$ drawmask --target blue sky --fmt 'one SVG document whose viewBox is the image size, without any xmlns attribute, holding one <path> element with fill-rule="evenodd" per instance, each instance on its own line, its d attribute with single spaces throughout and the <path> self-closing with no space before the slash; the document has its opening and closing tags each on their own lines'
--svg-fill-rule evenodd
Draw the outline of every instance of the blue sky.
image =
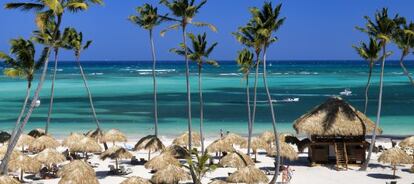
<svg viewBox="0 0 414 184">
<path fill-rule="evenodd" d="M 388 7 L 391 14 L 398 13 L 410 20 L 414 20 L 414 0 L 337 0 L 333 1 L 325 0 L 285 0 L 283 1 L 271 1 L 275 4 L 282 3 L 282 15 L 288 18 L 277 34 L 280 40 L 269 49 L 268 58 L 278 60 L 300 60 L 359 59 L 351 46 L 366 38 L 366 36 L 355 29 L 357 25 L 364 26 L 364 15 L 372 16 L 378 8 Z M 165 8 L 158 4 L 158 0 L 105 0 L 105 5 L 101 7 L 94 6 L 88 12 L 66 15 L 63 26 L 72 26 L 83 32 L 86 38 L 94 41 L 93 46 L 82 55 L 82 60 L 151 60 L 148 37 L 148 32 L 139 28 L 126 20 L 128 16 L 135 13 L 135 7 L 147 2 L 160 6 L 160 12 L 168 12 Z M 221 60 L 229 60 L 234 59 L 237 51 L 242 48 L 230 33 L 236 31 L 238 27 L 244 25 L 249 18 L 248 7 L 261 6 L 264 1 L 260 0 L 209 0 L 195 20 L 212 23 L 218 27 L 218 32 L 214 33 L 206 29 L 189 29 L 196 33 L 207 31 L 209 41 L 219 43 L 211 58 Z M 21 36 L 27 38 L 35 28 L 34 21 L 34 13 L 0 9 L 0 19 L 3 25 L 0 29 L 0 51 L 8 51 L 8 39 Z M 161 37 L 157 33 L 155 38 L 158 60 L 177 60 L 182 58 L 168 52 L 170 48 L 176 47 L 181 41 L 180 31 L 167 32 L 166 37 Z M 61 54 L 61 60 L 73 60 L 72 53 L 66 51 Z M 395 47 L 391 47 L 394 52 L 393 59 L 398 59 L 400 52 Z M 169 22 L 160 26 L 155 32 L 159 33 L 162 28 L 168 27 Z M 2 0 L 1 3 L 7 2 L 9 0 Z M 412 55 L 408 59 L 414 59 Z"/>
</svg>

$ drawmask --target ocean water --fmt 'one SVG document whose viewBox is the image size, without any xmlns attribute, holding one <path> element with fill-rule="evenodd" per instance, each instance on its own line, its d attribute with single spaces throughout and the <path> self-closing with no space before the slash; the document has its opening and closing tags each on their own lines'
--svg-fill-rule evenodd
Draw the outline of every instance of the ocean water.
<svg viewBox="0 0 414 184">
<path fill-rule="evenodd" d="M 270 61 L 268 68 L 268 79 L 273 99 L 280 100 L 287 98 L 300 98 L 299 102 L 279 102 L 275 104 L 276 115 L 279 131 L 295 133 L 292 125 L 293 121 L 317 105 L 323 102 L 330 96 L 337 95 L 346 88 L 352 89 L 353 96 L 343 97 L 358 109 L 362 109 L 364 102 L 364 88 L 366 83 L 368 70 L 366 63 L 362 61 Z M 105 129 L 117 128 L 126 133 L 130 137 L 139 137 L 153 132 L 151 62 L 147 61 L 110 61 L 112 62 L 83 62 L 84 67 L 94 99 L 99 120 Z M 247 119 L 245 101 L 245 82 L 233 61 L 222 61 L 219 68 L 205 67 L 203 73 L 203 87 L 205 106 L 205 130 L 208 137 L 217 136 L 220 130 L 235 132 L 245 135 L 247 131 Z M 74 62 L 67 61 L 59 63 L 55 92 L 54 110 L 52 115 L 51 132 L 54 136 L 64 136 L 72 132 L 85 132 L 96 127 L 89 108 L 88 100 L 79 71 Z M 185 131 L 187 127 L 185 78 L 184 73 L 184 63 L 179 61 L 162 61 L 157 65 L 160 134 L 167 137 L 177 135 Z M 414 88 L 409 83 L 396 62 L 389 62 L 386 67 L 385 74 L 383 109 L 380 125 L 386 135 L 414 135 Z M 0 130 L 11 130 L 14 125 L 24 98 L 26 84 L 25 80 L 8 78 L 0 74 Z M 41 105 L 35 111 L 25 129 L 28 130 L 39 127 L 43 128 L 46 122 L 50 92 L 51 70 L 49 70 L 47 80 L 41 93 Z M 271 119 L 261 77 L 259 81 L 257 119 L 254 133 L 258 133 L 271 128 Z M 199 114 L 196 66 L 191 69 L 191 85 L 193 104 L 193 131 L 199 131 Z M 368 114 L 375 122 L 379 75 L 379 66 L 376 66 L 371 87 Z M 407 61 L 408 67 L 412 72 L 414 66 L 411 61 Z M 251 77 L 251 86 L 253 86 L 253 75 Z M 0 65 L 0 70 L 5 66 Z M 35 80 L 33 87 L 37 85 Z"/>
</svg>

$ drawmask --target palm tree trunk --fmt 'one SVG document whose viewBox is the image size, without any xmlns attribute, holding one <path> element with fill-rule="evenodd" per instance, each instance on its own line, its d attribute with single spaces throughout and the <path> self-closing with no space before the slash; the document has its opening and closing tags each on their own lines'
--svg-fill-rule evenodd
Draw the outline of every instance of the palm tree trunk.
<svg viewBox="0 0 414 184">
<path fill-rule="evenodd" d="M 48 132 L 49 126 L 51 120 L 52 110 L 53 112 L 54 95 L 55 83 L 58 65 L 58 48 L 55 48 L 54 51 L 54 70 L 52 78 L 51 90 L 50 99 L 49 107 L 47 120 L 45 128 L 45 133 L 47 136 Z"/>
<path fill-rule="evenodd" d="M 365 98 L 364 113 L 365 115 L 367 112 L 368 104 L 369 98 L 368 100 L 369 96 L 368 94 L 369 92 L 370 83 L 371 79 L 373 66 L 373 62 L 371 59 L 369 66 L 369 71 L 367 83 L 365 89 Z"/>
<path fill-rule="evenodd" d="M 247 151 L 247 155 L 250 155 L 251 142 L 252 134 L 252 124 L 251 115 L 250 100 L 250 96 L 249 79 L 249 71 L 246 76 L 246 103 L 247 107 L 248 121 L 248 134 Z"/>
<path fill-rule="evenodd" d="M 199 93 L 200 117 L 200 129 L 201 147 L 201 153 L 204 154 L 204 139 L 203 128 L 204 110 L 203 94 L 202 91 L 202 78 L 201 74 L 202 70 L 202 65 L 200 64 L 198 64 L 198 83 Z"/>
<path fill-rule="evenodd" d="M 182 34 L 184 47 L 185 55 L 186 73 L 186 81 L 187 99 L 187 106 L 188 124 L 188 148 L 191 154 L 192 146 L 192 124 L 191 117 L 192 119 L 191 110 L 191 96 L 190 85 L 190 81 L 189 76 L 190 78 L 189 65 L 188 54 L 188 50 L 186 42 L 186 26 L 183 22 L 182 30 Z"/>
<path fill-rule="evenodd" d="M 383 87 L 384 71 L 385 65 L 386 51 L 386 47 L 385 42 L 384 40 L 383 49 L 383 53 L 381 66 L 380 83 L 379 89 L 378 104 L 377 112 L 376 121 L 373 132 L 372 133 L 371 143 L 370 144 L 367 157 L 364 163 L 359 170 L 366 171 L 370 161 L 372 153 L 373 148 L 375 144 L 376 136 L 376 130 L 380 123 L 381 113 L 382 103 Z"/>
<path fill-rule="evenodd" d="M 251 137 L 255 121 L 256 114 L 257 102 L 257 89 L 258 83 L 259 71 L 260 61 L 259 56 L 260 58 L 260 53 L 258 52 L 256 52 L 256 60 L 255 77 L 254 83 L 253 100 L 253 106 L 252 119 L 250 125 L 249 134 Z M 250 142 L 247 143 L 251 145 L 251 139 L 250 137 Z M 250 148 L 248 148 L 248 152 L 250 152 Z"/>
<path fill-rule="evenodd" d="M 279 175 L 280 159 L 280 151 L 279 138 L 276 127 L 276 121 L 275 116 L 272 99 L 271 96 L 268 86 L 267 81 L 266 60 L 266 47 L 264 48 L 263 57 L 263 81 L 267 96 L 270 109 L 271 113 L 272 120 L 272 124 L 273 130 L 275 137 L 276 156 L 275 161 L 276 162 L 275 167 L 275 173 L 271 182 L 272 183 L 276 183 L 278 175 Z"/>
<path fill-rule="evenodd" d="M 151 48 L 152 52 L 153 66 L 152 70 L 153 80 L 153 90 L 154 114 L 154 133 L 157 138 L 158 135 L 158 111 L 157 94 L 157 90 L 156 75 L 156 71 L 155 73 L 156 67 L 156 61 L 155 48 L 153 38 L 153 32 L 152 28 L 149 32 L 150 36 Z"/>
<path fill-rule="evenodd" d="M 409 72 L 405 66 L 403 62 L 404 61 L 404 57 L 407 55 L 403 53 L 400 59 L 400 63 L 399 61 L 400 66 L 403 70 L 404 74 L 407 76 L 410 81 L 410 82 L 414 87 L 414 81 L 412 77 Z"/>
</svg>

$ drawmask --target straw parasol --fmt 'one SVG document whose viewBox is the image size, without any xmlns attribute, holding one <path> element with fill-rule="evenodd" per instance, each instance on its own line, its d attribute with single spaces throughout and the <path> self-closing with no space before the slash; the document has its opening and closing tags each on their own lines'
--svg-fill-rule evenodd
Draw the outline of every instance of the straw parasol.
<svg viewBox="0 0 414 184">
<path fill-rule="evenodd" d="M 167 153 L 163 153 L 153 158 L 144 164 L 144 165 L 146 169 L 150 169 L 156 171 L 160 170 L 164 168 L 169 165 L 174 165 L 179 166 L 180 164 L 180 162 L 171 155 Z"/>
<path fill-rule="evenodd" d="M 396 170 L 396 165 L 401 164 L 411 164 L 413 163 L 413 159 L 404 151 L 399 148 L 394 147 L 385 151 L 379 156 L 378 161 L 379 162 L 386 163 L 390 163 L 393 167 L 393 175 L 395 178 L 395 173 L 397 169 Z"/>
<path fill-rule="evenodd" d="M 62 178 L 61 179 L 58 184 L 65 184 L 82 183 L 93 184 L 97 184 L 99 183 L 96 177 L 96 174 L 94 169 L 90 167 L 87 163 L 81 160 L 77 160 L 73 161 L 68 164 L 64 165 L 62 169 L 58 172 L 58 176 Z"/>
<path fill-rule="evenodd" d="M 161 150 L 163 150 L 165 147 L 161 140 L 156 136 L 154 135 L 149 135 L 142 138 L 138 141 L 134 147 L 134 151 L 145 150 L 149 151 L 148 152 L 148 160 L 150 160 L 151 152 L 155 152 Z"/>
<path fill-rule="evenodd" d="M 191 156 L 188 150 L 187 149 L 177 145 L 170 145 L 170 146 L 166 148 L 161 152 L 163 153 L 167 153 L 171 155 L 176 158 L 184 159 L 189 157 Z"/>
<path fill-rule="evenodd" d="M 273 143 L 271 142 L 275 141 L 275 137 L 273 132 L 267 131 L 264 132 L 258 137 L 268 143 Z"/>
<path fill-rule="evenodd" d="M 104 142 L 113 142 L 113 145 L 115 145 L 115 142 L 126 142 L 127 140 L 126 136 L 120 131 L 117 129 L 110 129 L 108 132 L 104 133 L 104 134 L 101 141 Z"/>
<path fill-rule="evenodd" d="M 99 129 L 95 129 L 97 130 L 91 130 L 84 134 L 85 136 L 90 137 L 96 140 L 96 141 L 100 141 L 101 140 L 103 135 L 101 130 Z"/>
<path fill-rule="evenodd" d="M 189 133 L 188 132 L 181 134 L 181 135 L 173 140 L 173 144 L 176 145 L 184 146 L 188 146 Z M 201 138 L 199 134 L 194 132 L 193 131 L 191 135 L 192 141 L 192 145 L 195 146 L 200 146 L 201 144 Z"/>
<path fill-rule="evenodd" d="M 24 151 L 24 147 L 27 146 L 28 146 L 34 142 L 34 140 L 36 139 L 31 136 L 24 134 L 22 134 L 19 138 L 18 143 L 17 141 L 17 146 L 22 148 L 22 151 Z"/>
<path fill-rule="evenodd" d="M 77 144 L 81 139 L 85 137 L 84 135 L 77 133 L 71 133 L 67 138 L 63 140 L 62 145 L 68 147 L 70 150 L 70 146 L 71 148 L 72 146 Z"/>
<path fill-rule="evenodd" d="M 45 135 L 45 130 L 40 128 L 35 128 L 37 129 L 31 130 L 28 134 L 28 135 L 33 137 L 36 138 L 40 137 L 44 135 Z"/>
<path fill-rule="evenodd" d="M 295 149 L 290 145 L 284 142 L 280 142 L 280 156 L 287 159 L 292 160 L 296 160 L 298 159 L 298 155 Z M 268 156 L 275 156 L 276 154 L 276 148 L 271 148 L 269 147 L 266 151 Z"/>
<path fill-rule="evenodd" d="M 372 132 L 376 124 L 365 115 L 343 100 L 339 97 L 332 97 L 322 104 L 316 107 L 309 112 L 303 115 L 295 121 L 293 126 L 297 133 L 302 133 L 310 135 L 331 136 L 362 136 Z M 381 134 L 382 130 L 379 128 L 376 129 L 377 133 Z"/>
<path fill-rule="evenodd" d="M 408 137 L 401 141 L 399 144 L 400 147 L 414 148 L 414 136 L 410 136 L 412 137 Z"/>
<path fill-rule="evenodd" d="M 184 170 L 178 166 L 172 165 L 168 165 L 163 169 L 158 171 L 153 175 L 151 179 L 152 183 L 157 184 L 162 184 L 166 183 L 171 184 L 178 184 L 178 182 L 191 179 L 188 173 Z"/>
<path fill-rule="evenodd" d="M 229 167 L 242 168 L 250 165 L 254 165 L 254 163 L 252 159 L 247 155 L 240 152 L 234 151 L 236 152 L 232 152 L 223 157 L 218 163 L 224 167 Z"/>
<path fill-rule="evenodd" d="M 7 151 L 8 145 L 6 144 L 1 147 L 0 148 L 0 159 L 1 161 L 4 157 Z M 10 159 L 11 159 L 15 158 L 21 155 L 21 152 L 14 150 L 13 149 Z"/>
<path fill-rule="evenodd" d="M 133 157 L 133 155 L 128 151 L 124 148 L 118 146 L 114 146 L 110 148 L 102 153 L 100 157 L 103 161 L 104 160 L 108 158 L 115 160 L 116 168 L 117 171 L 118 169 L 118 159 L 129 159 Z"/>
<path fill-rule="evenodd" d="M 130 177 L 120 183 L 121 184 L 151 184 L 151 182 L 150 182 L 146 179 L 136 176 L 131 176 L 133 177 Z"/>
<path fill-rule="evenodd" d="M 230 152 L 235 150 L 232 145 L 232 144 L 229 143 L 224 141 L 223 139 L 217 139 L 209 145 L 208 145 L 206 149 L 208 153 L 219 152 Z"/>
<path fill-rule="evenodd" d="M 62 154 L 56 150 L 51 148 L 47 148 L 41 152 L 34 157 L 36 160 L 40 161 L 40 162 L 48 167 L 52 164 L 58 164 L 63 162 L 66 161 L 66 157 Z"/>
<path fill-rule="evenodd" d="M 237 134 L 233 133 L 228 133 L 230 134 L 225 135 L 223 139 L 226 142 L 230 144 L 240 145 L 244 143 L 245 142 L 247 141 L 241 136 Z"/>
<path fill-rule="evenodd" d="M 76 152 L 93 153 L 101 152 L 102 150 L 101 146 L 93 139 L 89 137 L 83 137 L 82 139 L 78 140 L 79 141 L 75 144 L 72 144 L 69 148 L 71 151 Z"/>
<path fill-rule="evenodd" d="M 9 140 L 11 136 L 10 134 L 4 131 L 0 131 L 0 143 L 4 143 L 3 144 Z"/>
<path fill-rule="evenodd" d="M 10 160 L 8 167 L 8 169 L 12 171 L 16 171 L 20 170 L 21 174 L 20 176 L 20 180 L 23 181 L 23 173 L 25 172 L 38 173 L 41 167 L 41 163 L 38 161 L 28 156 L 24 155 L 19 155 L 19 156 Z"/>
<path fill-rule="evenodd" d="M 38 152 L 42 151 L 48 148 L 54 148 L 54 149 L 60 146 L 60 144 L 57 140 L 52 137 L 48 135 L 44 135 L 44 136 L 39 137 L 34 140 L 29 146 L 29 150 L 33 151 Z"/>
<path fill-rule="evenodd" d="M 9 176 L 1 175 L 0 178 L 0 184 L 20 184 L 20 182 L 13 178 Z"/>
<path fill-rule="evenodd" d="M 255 155 L 255 156 L 254 160 L 257 161 L 256 158 L 257 160 L 257 151 L 258 149 L 262 149 L 264 150 L 268 149 L 269 146 L 267 142 L 263 139 L 259 137 L 256 137 L 252 139 L 251 144 L 251 148 L 253 152 Z M 243 148 L 247 148 L 247 142 L 246 142 L 240 146 Z"/>
<path fill-rule="evenodd" d="M 227 179 L 228 182 L 237 183 L 245 183 L 249 184 L 262 183 L 267 183 L 268 181 L 268 179 L 266 175 L 262 171 L 258 169 L 253 166 L 248 166 L 238 170 L 229 176 Z"/>
</svg>

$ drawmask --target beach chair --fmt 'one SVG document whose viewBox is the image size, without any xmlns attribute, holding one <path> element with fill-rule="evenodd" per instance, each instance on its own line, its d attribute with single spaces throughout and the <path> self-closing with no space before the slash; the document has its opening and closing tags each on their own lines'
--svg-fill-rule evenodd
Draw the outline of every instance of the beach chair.
<svg viewBox="0 0 414 184">
<path fill-rule="evenodd" d="M 397 184 L 397 181 L 389 181 L 391 182 L 386 182 L 386 184 Z"/>
</svg>

